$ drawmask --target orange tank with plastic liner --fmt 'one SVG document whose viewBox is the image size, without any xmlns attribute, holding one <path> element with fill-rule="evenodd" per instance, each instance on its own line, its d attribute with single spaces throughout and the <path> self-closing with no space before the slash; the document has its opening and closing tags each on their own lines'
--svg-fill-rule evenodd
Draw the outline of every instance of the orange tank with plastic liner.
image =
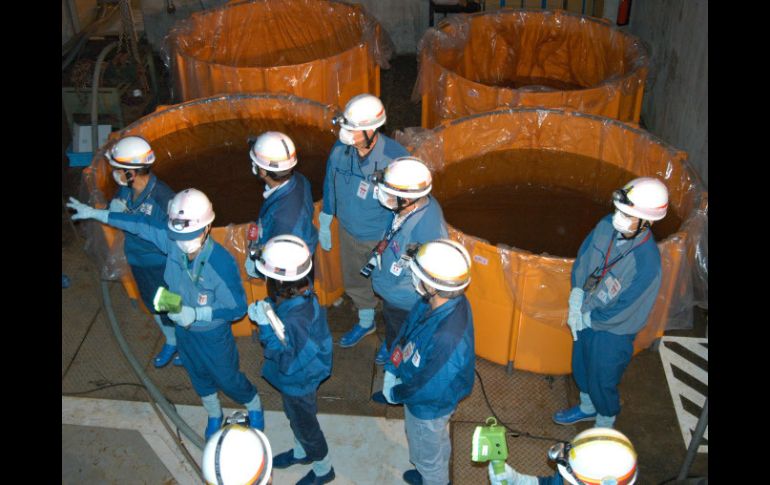
<svg viewBox="0 0 770 485">
<path fill-rule="evenodd" d="M 465 245 L 473 259 L 472 278 L 467 294 L 473 308 L 477 355 L 500 364 L 513 364 L 513 368 L 547 374 L 571 373 L 572 336 L 566 322 L 571 270 L 578 248 L 600 218 L 612 212 L 611 192 L 635 177 L 650 176 L 663 180 L 670 193 L 670 208 L 666 217 L 652 226 L 662 259 L 662 284 L 650 316 L 634 343 L 636 353 L 649 346 L 668 328 L 675 328 L 701 297 L 696 288 L 707 288 L 707 192 L 686 159 L 686 153 L 670 146 L 645 131 L 618 121 L 582 113 L 545 109 L 510 109 L 475 115 L 443 123 L 432 130 L 408 129 L 396 137 L 429 165 L 433 173 L 433 194 L 441 203 L 452 237 Z"/>
<path fill-rule="evenodd" d="M 80 199 L 104 208 L 117 189 L 104 153 L 118 140 L 127 135 L 141 135 L 150 143 L 157 157 L 151 171 L 176 192 L 191 187 L 201 190 L 211 199 L 216 216 L 211 235 L 234 256 L 238 264 L 247 299 L 251 302 L 266 296 L 265 283 L 246 276 L 244 265 L 247 252 L 248 225 L 256 220 L 263 198 L 264 184 L 252 174 L 248 140 L 266 131 L 280 131 L 288 135 L 297 147 L 298 163 L 296 170 L 308 178 L 315 203 L 314 223 L 317 228 L 327 156 L 336 138 L 331 121 L 337 113 L 332 107 L 310 100 L 279 94 L 241 94 L 200 99 L 167 107 L 144 117 L 122 130 L 111 135 L 109 141 L 97 151 L 90 167 L 84 170 Z M 138 291 L 123 254 L 123 232 L 95 223 L 97 229 L 89 232 L 87 244 L 101 269 L 102 278 L 121 280 L 130 298 L 138 299 Z M 326 252 L 317 246 L 314 259 L 315 271 L 315 289 L 321 304 L 329 305 L 344 293 L 339 262 L 339 244 L 334 244 L 332 251 Z M 253 326 L 245 315 L 232 329 L 236 336 L 250 335 Z M 336 226 L 332 224 L 333 238 L 337 238 Z"/>
</svg>

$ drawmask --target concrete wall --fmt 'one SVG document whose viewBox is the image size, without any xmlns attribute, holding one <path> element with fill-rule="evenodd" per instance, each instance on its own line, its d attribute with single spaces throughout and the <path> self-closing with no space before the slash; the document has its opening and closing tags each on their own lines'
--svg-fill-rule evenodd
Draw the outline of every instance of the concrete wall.
<svg viewBox="0 0 770 485">
<path fill-rule="evenodd" d="M 642 120 L 648 130 L 672 145 L 688 152 L 690 162 L 707 186 L 708 178 L 708 0 L 636 0 L 632 5 L 628 31 L 646 42 L 651 52 L 651 72 L 643 101 Z"/>
</svg>

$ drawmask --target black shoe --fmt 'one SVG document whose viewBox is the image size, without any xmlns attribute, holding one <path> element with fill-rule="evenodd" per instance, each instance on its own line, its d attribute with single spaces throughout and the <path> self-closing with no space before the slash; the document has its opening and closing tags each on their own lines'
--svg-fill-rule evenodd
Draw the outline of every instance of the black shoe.
<svg viewBox="0 0 770 485">
<path fill-rule="evenodd" d="M 412 469 L 404 472 L 402 477 L 405 482 L 411 485 L 422 485 L 423 482 L 422 477 L 418 470 Z"/>
<path fill-rule="evenodd" d="M 299 481 L 296 485 L 319 485 L 327 483 L 332 481 L 336 477 L 333 466 L 326 475 L 319 477 L 316 476 L 313 470 L 312 470 Z"/>
<path fill-rule="evenodd" d="M 273 457 L 272 465 L 274 468 L 283 469 L 296 464 L 308 464 L 312 463 L 312 460 L 306 456 L 305 458 L 298 459 L 294 457 L 293 449 L 290 449 Z"/>
</svg>

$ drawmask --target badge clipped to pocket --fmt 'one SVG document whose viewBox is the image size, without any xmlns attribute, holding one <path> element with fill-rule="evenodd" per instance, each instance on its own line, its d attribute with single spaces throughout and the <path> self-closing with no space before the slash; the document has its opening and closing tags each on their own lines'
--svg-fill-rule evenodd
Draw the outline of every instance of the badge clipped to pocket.
<svg viewBox="0 0 770 485">
<path fill-rule="evenodd" d="M 400 260 L 393 262 L 390 269 L 390 273 L 397 277 L 402 273 L 403 269 L 402 265 L 400 264 Z"/>
<path fill-rule="evenodd" d="M 370 184 L 364 180 L 362 180 L 359 185 L 357 192 L 357 196 L 361 199 L 366 199 L 366 198 Z"/>
<path fill-rule="evenodd" d="M 207 305 L 208 301 L 208 295 L 205 293 L 199 293 L 198 298 L 198 305 L 203 306 Z"/>
<path fill-rule="evenodd" d="M 402 361 L 403 356 L 401 348 L 397 345 L 390 357 L 391 363 L 397 368 L 399 367 Z"/>
<path fill-rule="evenodd" d="M 613 277 L 608 275 L 605 282 L 610 299 L 614 299 L 617 294 L 619 293 L 622 288 L 622 286 L 619 280 Z"/>
</svg>

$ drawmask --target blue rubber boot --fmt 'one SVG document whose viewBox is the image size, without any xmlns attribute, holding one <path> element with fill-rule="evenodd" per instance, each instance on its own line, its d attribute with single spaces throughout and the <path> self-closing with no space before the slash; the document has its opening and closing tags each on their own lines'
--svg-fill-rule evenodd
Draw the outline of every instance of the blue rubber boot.
<svg viewBox="0 0 770 485">
<path fill-rule="evenodd" d="M 223 420 L 223 416 L 214 418 L 209 416 L 207 423 L 205 433 L 205 438 L 207 442 L 211 436 L 219 430 L 222 426 Z"/>
<path fill-rule="evenodd" d="M 177 351 L 177 347 L 166 344 L 165 343 L 159 354 L 155 357 L 154 362 L 154 366 L 157 368 L 161 368 L 166 366 L 172 359 Z"/>
<path fill-rule="evenodd" d="M 418 470 L 413 469 L 405 472 L 402 476 L 403 480 L 407 483 L 411 485 L 422 485 L 423 482 L 422 477 Z"/>
<path fill-rule="evenodd" d="M 175 366 L 180 367 L 184 366 L 183 365 L 181 358 L 181 356 L 177 353 L 173 360 L 172 364 Z"/>
<path fill-rule="evenodd" d="M 327 483 L 332 481 L 335 477 L 335 473 L 333 467 L 327 474 L 320 477 L 316 476 L 315 472 L 312 470 L 301 479 L 296 485 L 319 485 Z"/>
<path fill-rule="evenodd" d="M 311 459 L 307 457 L 303 458 L 294 458 L 294 449 L 289 450 L 279 454 L 273 457 L 273 468 L 283 469 L 296 464 L 308 464 L 313 463 Z"/>
<path fill-rule="evenodd" d="M 257 429 L 263 432 L 265 427 L 264 418 L 264 414 L 262 410 L 249 410 L 248 413 L 250 427 Z"/>
<path fill-rule="evenodd" d="M 559 411 L 554 414 L 552 419 L 556 424 L 565 425 L 569 425 L 583 421 L 592 421 L 596 419 L 597 413 L 585 413 L 580 409 L 580 405 L 573 406 L 574 407 Z"/>
<path fill-rule="evenodd" d="M 358 309 L 359 322 L 348 332 L 342 336 L 339 342 L 340 347 L 345 348 L 355 346 L 362 338 L 375 332 L 374 318 L 375 310 L 373 309 Z"/>
<path fill-rule="evenodd" d="M 380 365 L 384 365 L 388 360 L 390 356 L 386 343 L 383 341 L 381 346 L 375 358 L 375 364 Z"/>
</svg>

